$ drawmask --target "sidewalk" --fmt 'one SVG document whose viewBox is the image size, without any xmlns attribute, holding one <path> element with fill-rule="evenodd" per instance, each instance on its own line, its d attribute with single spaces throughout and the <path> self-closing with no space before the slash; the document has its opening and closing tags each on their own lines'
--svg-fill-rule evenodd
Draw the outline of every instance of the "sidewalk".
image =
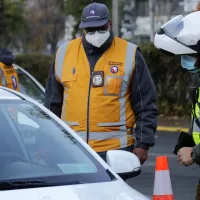
<svg viewBox="0 0 200 200">
<path fill-rule="evenodd" d="M 183 131 L 187 132 L 189 127 L 190 127 L 190 118 L 188 117 L 189 118 L 183 117 L 185 118 L 175 117 L 159 117 L 158 120 L 158 126 L 157 131 L 161 131 L 174 132 L 179 132 Z"/>
</svg>

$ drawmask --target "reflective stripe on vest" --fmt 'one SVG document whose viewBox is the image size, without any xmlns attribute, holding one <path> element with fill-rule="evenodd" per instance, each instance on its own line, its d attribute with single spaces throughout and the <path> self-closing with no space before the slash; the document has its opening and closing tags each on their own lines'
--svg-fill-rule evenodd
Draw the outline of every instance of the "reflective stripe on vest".
<svg viewBox="0 0 200 200">
<path fill-rule="evenodd" d="M 90 135 L 90 140 L 94 140 L 99 141 L 113 139 L 118 139 L 120 140 L 120 144 L 122 147 L 122 148 L 127 146 L 127 141 L 128 139 L 132 139 L 133 137 L 133 135 L 132 134 L 128 135 L 123 131 L 118 131 L 116 132 L 91 132 Z M 86 141 L 87 133 L 85 132 L 78 132 L 79 135 L 82 139 Z"/>
<path fill-rule="evenodd" d="M 64 43 L 60 48 L 59 48 L 56 56 L 55 67 L 56 75 L 59 79 L 60 81 L 62 77 L 62 72 L 64 60 L 67 49 L 69 42 Z"/>
<path fill-rule="evenodd" d="M 193 138 L 196 145 L 200 144 L 200 129 L 196 123 L 194 119 L 193 126 Z M 198 104 L 196 103 L 195 107 L 195 111 L 196 115 L 200 122 L 200 110 Z M 198 101 L 199 103 L 200 101 L 200 96 L 199 94 Z M 193 114 L 193 109 L 192 112 Z M 200 92 L 200 89 L 199 90 Z"/>
<path fill-rule="evenodd" d="M 135 54 L 137 47 L 136 45 L 127 42 L 126 52 L 124 51 L 125 56 L 124 59 L 124 74 L 119 76 L 114 74 L 106 74 L 105 70 L 105 85 L 103 88 L 104 91 L 101 98 L 114 99 L 110 102 L 112 106 L 114 101 L 119 104 L 119 120 L 111 121 L 117 118 L 116 117 L 107 120 L 107 121 L 103 118 L 95 123 L 90 121 L 92 120 L 91 115 L 92 109 L 90 109 L 90 116 L 89 143 L 97 152 L 104 151 L 110 149 L 114 149 L 123 148 L 133 144 L 134 141 L 132 132 L 134 126 L 134 119 L 130 121 L 130 111 L 128 116 L 129 124 L 132 123 L 131 126 L 127 126 L 127 109 L 130 109 L 132 113 L 131 106 L 127 102 L 129 95 L 127 91 L 129 87 L 129 82 L 133 72 L 135 65 Z M 63 107 L 61 117 L 68 125 L 72 127 L 86 142 L 87 136 L 86 128 L 83 129 L 83 123 L 87 124 L 85 120 L 84 121 L 77 115 L 78 111 L 73 111 L 72 115 L 67 114 L 67 110 L 73 110 L 71 105 L 69 109 L 68 103 L 71 103 L 72 99 L 77 99 L 80 97 L 73 97 L 69 91 L 70 97 L 68 95 L 69 88 L 63 83 L 66 82 L 73 84 L 72 77 L 69 78 L 63 77 L 71 73 L 66 73 L 66 68 L 72 66 L 67 66 L 68 61 L 64 64 L 65 60 L 71 58 L 71 48 L 74 53 L 74 48 L 80 48 L 79 45 L 69 42 L 61 46 L 57 52 L 55 66 L 55 74 L 57 78 L 64 86 L 64 94 Z M 106 85 L 113 77 L 117 79 L 117 81 L 121 82 L 121 88 L 119 94 L 114 94 L 108 91 Z M 97 89 L 92 88 L 91 100 L 96 98 L 94 95 Z M 81 60 L 85 56 L 79 55 L 84 51 L 80 50 L 78 59 L 82 62 L 85 62 Z M 72 67 L 77 67 L 75 61 L 70 64 L 74 66 Z M 79 94 L 78 88 L 74 93 L 78 96 Z M 118 50 L 123 52 L 123 45 L 121 50 L 119 47 Z M 88 70 L 82 66 L 81 70 Z M 78 82 L 81 78 L 79 76 L 80 70 L 78 76 Z M 99 131 L 99 132 L 95 130 L 96 126 Z M 117 63 L 115 58 L 113 63 Z M 87 107 L 87 102 L 83 106 Z M 72 117 L 73 114 L 77 117 Z M 70 89 L 72 90 L 72 84 Z M 87 92 L 88 88 L 85 89 Z M 113 61 L 112 59 L 108 61 Z M 76 78 L 74 76 L 74 81 Z M 90 130 L 93 128 L 94 130 Z"/>
<path fill-rule="evenodd" d="M 194 140 L 196 145 L 199 144 L 200 144 L 200 130 L 195 121 L 194 120 L 193 127 L 193 138 Z"/>
</svg>

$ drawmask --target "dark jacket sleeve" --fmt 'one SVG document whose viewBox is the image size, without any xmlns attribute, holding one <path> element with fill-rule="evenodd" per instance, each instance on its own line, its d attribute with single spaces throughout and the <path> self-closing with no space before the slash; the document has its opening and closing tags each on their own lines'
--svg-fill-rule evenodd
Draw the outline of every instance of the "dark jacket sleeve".
<svg viewBox="0 0 200 200">
<path fill-rule="evenodd" d="M 158 112 L 157 108 L 155 104 L 156 98 L 156 91 L 154 83 L 150 74 L 149 70 L 141 53 L 139 49 L 136 52 L 136 63 L 135 68 L 131 82 L 131 100 L 132 108 L 134 112 L 136 119 L 136 126 L 135 133 L 136 143 L 135 147 L 139 147 L 145 149 L 150 149 L 148 148 L 154 146 L 155 140 L 155 132 L 157 128 L 157 118 Z"/>
<path fill-rule="evenodd" d="M 45 107 L 52 111 L 55 114 L 59 117 L 61 117 L 62 106 L 63 102 L 63 95 L 64 89 L 62 84 L 56 80 L 55 73 L 55 66 L 54 68 L 55 62 L 53 62 L 49 75 L 46 86 L 45 93 Z"/>
<path fill-rule="evenodd" d="M 193 156 L 196 162 L 196 164 L 200 165 L 200 144 L 198 145 L 196 145 L 193 149 Z"/>
</svg>

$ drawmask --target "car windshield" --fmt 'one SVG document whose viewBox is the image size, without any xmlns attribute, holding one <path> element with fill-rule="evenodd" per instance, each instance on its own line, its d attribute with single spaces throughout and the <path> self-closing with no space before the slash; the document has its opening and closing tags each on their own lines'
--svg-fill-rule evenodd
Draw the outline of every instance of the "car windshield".
<svg viewBox="0 0 200 200">
<path fill-rule="evenodd" d="M 37 85 L 32 79 L 23 72 L 21 70 L 17 69 L 19 82 L 20 86 L 20 92 L 32 98 L 38 102 L 43 104 L 44 102 L 44 93 Z"/>
<path fill-rule="evenodd" d="M 36 106 L 24 100 L 0 100 L 0 178 L 0 182 L 3 182 L 12 180 L 19 181 L 28 179 L 29 180 L 37 180 L 54 183 L 58 185 L 62 183 L 66 184 L 75 183 L 93 183 L 111 181 L 112 177 L 88 151 L 64 128 L 42 110 Z"/>
</svg>

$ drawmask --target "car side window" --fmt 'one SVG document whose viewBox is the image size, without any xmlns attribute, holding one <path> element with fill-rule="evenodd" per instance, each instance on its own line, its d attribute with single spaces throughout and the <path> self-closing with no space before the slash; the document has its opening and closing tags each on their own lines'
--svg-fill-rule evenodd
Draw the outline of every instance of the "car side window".
<svg viewBox="0 0 200 200">
<path fill-rule="evenodd" d="M 20 86 L 20 92 L 28 96 L 29 96 L 40 103 L 44 103 L 44 94 L 42 90 L 38 87 L 34 81 L 25 74 L 21 73 L 18 74 L 18 75 Z"/>
</svg>

